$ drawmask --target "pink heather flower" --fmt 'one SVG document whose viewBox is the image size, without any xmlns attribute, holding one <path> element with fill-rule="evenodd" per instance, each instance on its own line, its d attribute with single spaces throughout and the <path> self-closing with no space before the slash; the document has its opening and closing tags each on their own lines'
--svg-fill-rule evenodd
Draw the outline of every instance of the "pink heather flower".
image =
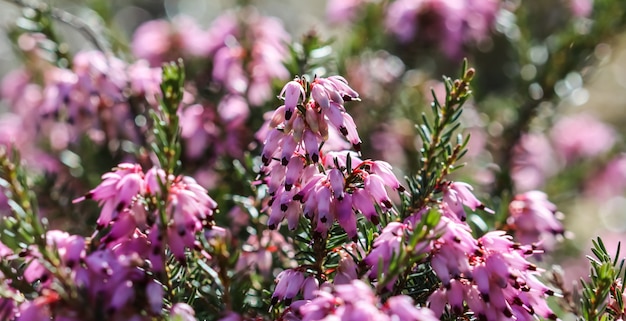
<svg viewBox="0 0 626 321">
<path fill-rule="evenodd" d="M 135 233 L 135 228 L 140 228 L 144 233 L 149 226 L 145 226 L 148 215 L 153 216 L 160 222 L 159 213 L 146 213 L 144 204 L 152 197 L 161 197 L 163 183 L 168 190 L 166 203 L 168 217 L 168 221 L 153 225 L 148 235 L 154 252 L 150 258 L 156 271 L 160 270 L 163 266 L 161 254 L 165 245 L 162 241 L 166 239 L 171 251 L 180 262 L 185 260 L 184 250 L 195 246 L 196 242 L 195 235 L 204 228 L 209 227 L 213 224 L 213 214 L 217 207 L 217 203 L 208 195 L 206 190 L 196 182 L 193 178 L 184 176 L 169 176 L 161 169 L 153 168 L 144 174 L 140 166 L 125 163 L 119 165 L 111 172 L 103 175 L 103 182 L 85 196 L 76 200 L 76 203 L 87 198 L 99 201 L 103 208 L 98 221 L 99 227 L 103 228 L 111 225 L 111 230 L 102 238 L 103 243 L 113 246 L 116 241 L 125 239 Z M 166 226 L 167 235 L 163 235 L 159 225 Z"/>
<path fill-rule="evenodd" d="M 575 17 L 589 17 L 593 11 L 593 8 L 594 0 L 569 0 L 569 6 L 572 13 Z"/>
<path fill-rule="evenodd" d="M 314 164 L 304 165 L 305 157 L 301 155 L 293 155 L 290 160 L 284 159 L 279 163 L 273 162 L 268 173 L 270 177 L 268 183 L 269 193 L 272 197 L 268 208 L 269 216 L 268 225 L 273 229 L 286 218 L 290 229 L 295 229 L 299 220 L 300 213 L 312 221 L 316 232 L 325 234 L 332 224 L 336 220 L 351 238 L 357 237 L 356 213 L 361 213 L 373 222 L 378 223 L 378 213 L 375 207 L 375 203 L 384 210 L 391 210 L 392 206 L 385 186 L 389 186 L 399 191 L 404 190 L 390 170 L 390 165 L 384 162 L 367 160 L 363 161 L 355 156 L 351 157 L 352 170 L 346 169 L 347 153 L 326 153 L 321 161 L 326 168 L 324 172 L 320 172 L 319 167 Z M 336 168 L 335 161 L 340 167 Z M 292 139 L 288 136 L 283 139 Z"/>
<path fill-rule="evenodd" d="M 180 261 L 184 261 L 185 257 L 184 252 L 184 248 L 192 248 L 195 244 L 195 234 L 203 228 L 213 223 L 213 214 L 217 207 L 217 203 L 209 196 L 204 188 L 197 184 L 193 178 L 185 176 L 176 178 L 169 189 L 168 196 L 168 211 L 171 215 L 170 222 L 168 222 L 168 240 L 170 248 L 176 258 Z"/>
<path fill-rule="evenodd" d="M 132 52 L 135 57 L 147 60 L 151 66 L 159 66 L 163 63 L 178 58 L 179 56 L 188 57 L 203 57 L 209 54 L 209 51 L 212 45 L 212 40 L 208 32 L 201 29 L 195 20 L 186 16 L 175 16 L 171 22 L 164 20 L 153 20 L 145 22 L 136 29 L 133 35 L 131 46 Z"/>
<path fill-rule="evenodd" d="M 559 219 L 562 214 L 558 212 L 556 207 L 553 203 L 549 202 L 545 193 L 538 191 L 532 191 L 516 195 L 509 205 L 509 211 L 510 215 L 507 221 L 510 228 L 515 232 L 515 236 L 518 241 L 524 245 L 528 245 L 539 242 L 544 246 L 550 241 L 549 237 L 563 234 L 564 230 L 563 226 Z"/>
<path fill-rule="evenodd" d="M 626 154 L 623 153 L 618 155 L 607 163 L 599 172 L 592 175 L 587 182 L 585 188 L 585 194 L 595 197 L 596 199 L 604 201 L 612 197 L 622 195 L 626 186 Z"/>
<path fill-rule="evenodd" d="M 195 312 L 192 307 L 185 303 L 177 303 L 172 306 L 172 307 L 170 311 L 170 316 L 173 320 L 188 321 L 194 321 L 198 320 L 195 317 Z"/>
<path fill-rule="evenodd" d="M 436 321 L 440 319 L 435 316 L 433 311 L 427 308 L 417 308 L 410 297 L 405 295 L 399 295 L 390 298 L 385 302 L 384 308 L 392 320 L 415 321 Z"/>
<path fill-rule="evenodd" d="M 275 281 L 276 285 L 271 300 L 273 305 L 277 304 L 280 301 L 284 301 L 287 306 L 291 304 L 292 299 L 296 297 L 303 289 L 303 285 L 305 284 L 305 276 L 303 272 L 293 269 L 284 270 L 278 274 Z"/>
<path fill-rule="evenodd" d="M 404 237 L 405 231 L 408 227 L 407 225 L 399 222 L 391 222 L 382 230 L 380 235 L 375 239 L 371 251 L 363 260 L 371 269 L 369 275 L 370 279 L 375 279 L 387 269 L 393 256 L 399 255 L 401 247 L 404 243 L 405 235 Z M 379 271 L 380 262 L 382 265 L 382 271 Z M 393 282 L 391 282 L 390 286 L 393 286 Z"/>
<path fill-rule="evenodd" d="M 348 284 L 354 280 L 358 279 L 358 268 L 357 264 L 354 259 L 354 257 L 360 258 L 364 256 L 365 253 L 361 246 L 356 243 L 349 243 L 340 250 L 338 252 L 340 258 L 333 281 L 335 285 L 342 284 Z"/>
<path fill-rule="evenodd" d="M 556 316 L 547 305 L 546 296 L 554 294 L 551 290 L 540 282 L 536 277 L 541 271 L 525 258 L 538 252 L 531 247 L 527 247 L 511 241 L 511 237 L 507 235 L 502 231 L 494 231 L 486 234 L 477 240 L 478 248 L 472 252 L 465 252 L 465 267 L 456 274 L 449 268 L 442 268 L 436 260 L 441 254 L 435 254 L 431 263 L 438 277 L 443 281 L 443 285 L 430 296 L 429 305 L 436 315 L 440 316 L 446 308 L 458 315 L 465 313 L 465 302 L 470 311 L 480 319 L 489 320 L 501 320 L 505 318 L 512 318 L 524 320 L 531 320 L 537 315 L 543 318 L 557 320 Z"/>
<path fill-rule="evenodd" d="M 432 254 L 431 265 L 433 269 L 438 276 L 444 286 L 448 286 L 453 278 L 459 277 L 463 275 L 471 275 L 471 268 L 468 262 L 467 255 L 475 252 L 479 249 L 477 242 L 471 234 L 471 230 L 468 225 L 455 219 L 452 219 L 446 216 L 442 216 L 436 230 L 443 233 L 441 237 L 433 242 L 431 252 Z"/>
<path fill-rule="evenodd" d="M 345 1 L 332 1 L 327 3 L 326 8 L 326 19 L 330 22 L 336 24 L 344 24 L 352 22 L 357 16 L 358 11 L 359 7 L 363 5 L 367 1 L 363 0 L 347 0 Z"/>
<path fill-rule="evenodd" d="M 422 321 L 435 321 L 434 313 L 426 308 L 418 308 L 414 306 L 411 299 L 407 296 L 396 296 L 389 298 L 384 305 L 379 302 L 379 298 L 375 295 L 370 286 L 359 280 L 355 280 L 350 283 L 334 286 L 334 289 L 324 289 L 316 292 L 316 297 L 310 301 L 303 302 L 297 306 L 302 321 L 327 320 L 359 320 L 384 321 L 399 320 Z"/>
<path fill-rule="evenodd" d="M 98 201 L 102 209 L 98 222 L 99 229 L 107 226 L 112 220 L 116 219 L 120 212 L 131 205 L 136 195 L 141 194 L 145 192 L 144 179 L 143 171 L 139 165 L 127 163 L 123 163 L 114 168 L 112 172 L 107 173 L 102 176 L 103 182 L 84 196 L 75 200 L 74 203 L 79 202 L 85 199 L 92 199 Z"/>
<path fill-rule="evenodd" d="M 472 210 L 481 209 L 493 214 L 492 210 L 488 209 L 473 195 L 472 191 L 473 189 L 471 185 L 463 182 L 446 182 L 443 188 L 443 202 L 445 203 L 444 212 L 447 215 L 452 218 L 457 218 L 462 221 L 465 221 L 467 216 L 465 212 L 464 206 L 466 206 Z"/>
<path fill-rule="evenodd" d="M 305 93 L 304 89 L 300 83 L 296 81 L 289 81 L 284 87 L 281 92 L 279 96 L 280 98 L 284 99 L 285 103 L 284 120 L 290 120 L 293 114 L 295 109 L 299 102 L 305 98 Z"/>
<path fill-rule="evenodd" d="M 356 213 L 360 212 L 373 222 L 378 223 L 376 204 L 388 211 L 393 207 L 385 186 L 400 191 L 404 190 L 393 173 L 390 165 L 386 162 L 369 160 L 363 161 L 348 152 L 338 153 L 330 151 L 320 151 L 319 144 L 327 142 L 329 124 L 342 133 L 357 149 L 360 143 L 352 118 L 345 112 L 343 101 L 358 100 L 358 95 L 339 75 L 326 78 L 316 78 L 308 87 L 305 79 L 297 79 L 288 83 L 279 96 L 285 100 L 285 104 L 276 110 L 269 121 L 269 125 L 274 128 L 266 134 L 262 153 L 263 171 L 267 176 L 268 193 L 272 197 L 266 209 L 269 215 L 268 226 L 273 230 L 286 218 L 290 229 L 295 229 L 301 213 L 312 222 L 316 232 L 325 234 L 335 221 L 347 232 L 348 236 L 353 238 L 357 235 Z M 309 89 L 312 100 L 302 101 L 307 95 Z M 351 158 L 351 168 L 347 168 L 347 157 Z M 325 169 L 321 171 L 317 162 L 321 162 Z"/>
<path fill-rule="evenodd" d="M 266 136 L 262 154 L 264 163 L 266 167 L 273 156 L 280 153 L 284 162 L 290 158 L 297 145 L 308 154 L 310 159 L 317 163 L 319 159 L 319 144 L 328 139 L 328 125 L 332 126 L 344 135 L 358 151 L 361 144 L 352 118 L 347 114 L 343 105 L 344 101 L 358 100 L 358 93 L 348 86 L 346 80 L 339 76 L 332 76 L 327 78 L 317 78 L 305 89 L 306 82 L 302 79 L 296 79 L 288 83 L 283 89 L 280 96 L 285 100 L 284 109 L 279 107 L 272 117 L 270 124 L 275 129 Z M 307 89 L 311 94 L 311 98 L 307 101 L 301 101 L 306 95 Z M 299 103 L 301 108 L 295 109 Z M 291 137 L 285 140 L 284 137 Z"/>
<path fill-rule="evenodd" d="M 557 153 L 568 164 L 580 158 L 585 158 L 597 156 L 610 150 L 615 143 L 616 139 L 616 134 L 613 128 L 590 115 L 586 114 L 577 114 L 577 115 L 566 117 L 558 121 L 552 129 L 550 135 Z"/>
</svg>

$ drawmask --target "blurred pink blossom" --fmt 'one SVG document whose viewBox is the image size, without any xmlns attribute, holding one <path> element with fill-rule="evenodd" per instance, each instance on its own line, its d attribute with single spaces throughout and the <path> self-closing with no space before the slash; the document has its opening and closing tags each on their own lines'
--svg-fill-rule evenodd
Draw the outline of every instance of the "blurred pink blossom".
<svg viewBox="0 0 626 321">
<path fill-rule="evenodd" d="M 577 17 L 588 17 L 592 14 L 593 10 L 594 0 L 568 0 L 570 9 L 573 15 Z"/>
<path fill-rule="evenodd" d="M 604 201 L 615 196 L 622 195 L 626 187 L 626 154 L 622 153 L 611 160 L 601 169 L 592 175 L 586 183 L 585 190 L 585 194 L 594 197 L 599 200 Z"/>
<path fill-rule="evenodd" d="M 552 129 L 550 135 L 554 145 L 556 153 L 568 164 L 580 158 L 585 158 L 597 156 L 610 150 L 615 143 L 616 139 L 616 134 L 613 128 L 588 114 L 576 114 L 576 115 L 564 117 L 557 122 Z"/>
</svg>

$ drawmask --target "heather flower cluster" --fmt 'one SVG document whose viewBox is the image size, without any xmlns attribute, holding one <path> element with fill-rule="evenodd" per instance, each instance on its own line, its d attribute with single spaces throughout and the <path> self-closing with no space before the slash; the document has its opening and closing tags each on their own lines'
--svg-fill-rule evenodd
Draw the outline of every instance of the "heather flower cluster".
<svg viewBox="0 0 626 321">
<path fill-rule="evenodd" d="M 384 10 L 384 25 L 386 32 L 395 37 L 399 43 L 407 45 L 412 42 L 417 42 L 428 46 L 435 47 L 450 58 L 458 59 L 465 43 L 479 43 L 486 40 L 490 31 L 493 27 L 502 2 L 497 0 L 479 1 L 431 0 L 398 0 L 387 3 L 385 2 L 379 10 Z M 378 5 L 383 2 L 361 0 L 353 0 L 349 1 L 333 2 L 327 5 L 327 19 L 334 23 L 343 23 L 357 19 L 359 10 L 369 5 Z"/>
<path fill-rule="evenodd" d="M 20 254 L 29 265 L 24 272 L 24 280 L 36 285 L 33 289 L 42 296 L 31 302 L 27 301 L 18 306 L 14 311 L 18 321 L 35 320 L 47 320 L 53 317 L 65 320 L 83 320 L 105 315 L 110 318 L 118 320 L 147 320 L 160 314 L 163 304 L 164 288 L 149 272 L 151 263 L 147 259 L 150 252 L 150 243 L 145 235 L 135 233 L 121 240 L 113 247 L 103 247 L 97 250 L 88 252 L 85 238 L 52 229 L 45 234 L 49 250 L 55 249 L 59 254 L 58 265 L 52 268 L 46 265 L 41 253 L 34 248 Z M 60 279 L 71 284 L 72 288 L 61 288 Z"/>
<path fill-rule="evenodd" d="M 112 172 L 104 174 L 102 183 L 85 195 L 74 202 L 90 199 L 98 201 L 102 208 L 98 221 L 98 229 L 111 228 L 102 240 L 104 246 L 115 246 L 116 242 L 138 232 L 146 233 L 150 241 L 152 250 L 151 257 L 154 270 L 163 273 L 164 259 L 161 255 L 166 245 L 170 248 L 175 258 L 181 261 L 185 261 L 185 248 L 194 248 L 196 244 L 195 235 L 204 228 L 210 228 L 214 221 L 213 215 L 217 207 L 217 203 L 208 195 L 206 190 L 191 177 L 167 175 L 163 169 L 152 168 L 145 174 L 140 165 L 124 163 L 119 165 Z M 167 214 L 164 218 L 156 211 L 154 202 L 165 198 L 165 210 Z M 167 243 L 163 244 L 164 239 Z"/>
<path fill-rule="evenodd" d="M 277 18 L 263 16 L 251 8 L 240 12 L 233 11 L 225 12 L 216 19 L 207 30 L 203 30 L 194 19 L 184 16 L 177 16 L 170 22 L 163 20 L 155 20 L 144 23 L 137 29 L 133 37 L 133 53 L 136 57 L 146 59 L 153 67 L 179 57 L 193 59 L 210 59 L 212 63 L 211 78 L 212 82 L 211 86 L 216 86 L 232 99 L 243 99 L 253 106 L 260 106 L 272 96 L 271 80 L 276 79 L 285 79 L 290 76 L 283 63 L 287 54 L 287 45 L 291 38 Z"/>
<path fill-rule="evenodd" d="M 49 171 L 57 171 L 60 166 L 52 155 L 46 155 L 46 151 L 34 146 L 32 142 L 40 142 L 49 147 L 53 155 L 75 147 L 86 137 L 93 144 L 109 149 L 116 149 L 125 142 L 140 143 L 144 134 L 135 124 L 135 118 L 139 113 L 140 106 L 129 103 L 135 100 L 147 102 L 154 101 L 159 91 L 161 72 L 159 68 L 151 68 L 141 60 L 133 64 L 128 64 L 117 58 L 98 51 L 82 51 L 74 56 L 71 70 L 47 65 L 36 74 L 25 70 L 16 70 L 2 80 L 2 96 L 8 104 L 10 112 L 2 115 L 3 130 L 6 134 L 2 145 L 16 144 L 26 157 L 26 160 Z M 45 80 L 41 85 L 34 82 L 35 77 L 41 77 Z"/>
<path fill-rule="evenodd" d="M 352 119 L 345 109 L 344 102 L 358 100 L 358 95 L 341 76 L 332 76 L 328 78 L 317 78 L 310 83 L 303 78 L 289 82 L 282 90 L 281 97 L 285 103 L 274 112 L 269 123 L 272 128 L 267 135 L 262 153 L 263 171 L 268 174 L 267 183 L 270 196 L 268 226 L 273 229 L 286 218 L 290 230 L 296 229 L 301 215 L 312 221 L 316 232 L 325 234 L 336 220 L 352 239 L 357 236 L 357 211 L 373 222 L 378 223 L 376 206 L 386 210 L 391 209 L 392 205 L 385 186 L 402 191 L 402 187 L 393 173 L 390 165 L 384 161 L 361 160 L 356 153 L 347 151 L 343 152 L 324 151 L 319 147 L 325 144 L 336 145 L 332 140 L 341 140 L 340 135 L 329 136 L 329 128 L 333 128 L 347 139 L 355 149 L 359 149 L 361 142 Z"/>
<path fill-rule="evenodd" d="M 450 310 L 457 314 L 463 313 L 466 305 L 479 319 L 492 320 L 499 320 L 506 318 L 529 320 L 538 315 L 544 318 L 556 320 L 558 316 L 547 306 L 546 297 L 555 293 L 536 278 L 542 271 L 526 259 L 537 251 L 531 246 L 525 246 L 512 242 L 510 237 L 499 231 L 493 231 L 483 236 L 474 242 L 465 244 L 462 240 L 456 245 L 457 250 L 452 249 L 455 245 L 445 242 L 439 245 L 435 252 L 431 263 L 436 274 L 442 281 L 442 286 L 429 297 L 429 306 L 438 315 L 442 315 L 446 302 Z M 464 245 L 474 252 L 466 252 L 465 257 L 462 261 L 459 257 L 459 250 L 463 250 Z"/>
</svg>

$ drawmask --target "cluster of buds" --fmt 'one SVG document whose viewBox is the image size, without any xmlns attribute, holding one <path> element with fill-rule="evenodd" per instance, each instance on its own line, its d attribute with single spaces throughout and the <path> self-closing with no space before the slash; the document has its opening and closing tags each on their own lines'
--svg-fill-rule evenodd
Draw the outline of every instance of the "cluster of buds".
<svg viewBox="0 0 626 321">
<path fill-rule="evenodd" d="M 192 248 L 196 245 L 195 234 L 204 228 L 209 228 L 213 223 L 213 214 L 217 207 L 217 203 L 208 195 L 206 190 L 191 177 L 167 175 L 162 169 L 152 168 L 145 174 L 140 166 L 136 164 L 122 163 L 111 172 L 104 174 L 102 183 L 96 187 L 83 197 L 79 198 L 75 202 L 90 199 L 98 201 L 103 208 L 98 219 L 98 229 L 110 227 L 109 232 L 101 239 L 105 245 L 110 247 L 137 232 L 148 233 L 154 253 L 162 253 L 163 247 L 162 241 L 166 239 L 173 254 L 179 260 L 184 260 L 184 251 L 185 247 Z M 156 203 L 167 194 L 165 209 L 166 214 L 163 222 Z M 155 269 L 162 267 L 162 263 L 152 262 Z"/>
</svg>

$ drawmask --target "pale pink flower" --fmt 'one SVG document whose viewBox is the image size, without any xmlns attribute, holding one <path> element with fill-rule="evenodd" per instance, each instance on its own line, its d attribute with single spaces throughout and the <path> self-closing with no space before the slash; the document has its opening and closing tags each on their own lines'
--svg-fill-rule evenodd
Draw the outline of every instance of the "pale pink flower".
<svg viewBox="0 0 626 321">
<path fill-rule="evenodd" d="M 399 222 L 391 222 L 381 231 L 380 235 L 374 241 L 371 252 L 362 260 L 371 268 L 369 275 L 370 279 L 375 279 L 386 271 L 390 263 L 392 257 L 399 255 L 401 247 L 404 245 L 405 233 L 409 226 Z M 382 271 L 378 270 L 382 262 Z M 393 286 L 393 282 L 391 282 L 390 286 Z"/>
<path fill-rule="evenodd" d="M 618 155 L 607 163 L 607 164 L 596 173 L 592 174 L 586 183 L 585 190 L 586 194 L 594 197 L 599 200 L 604 201 L 609 198 L 622 195 L 626 187 L 626 154 L 623 153 Z"/>
<path fill-rule="evenodd" d="M 351 22 L 357 18 L 358 10 L 366 1 L 364 0 L 347 0 L 343 1 L 329 1 L 326 6 L 326 19 L 330 22 L 336 24 L 345 24 Z"/>
<path fill-rule="evenodd" d="M 386 304 L 382 305 L 370 286 L 359 280 L 355 280 L 350 283 L 334 286 L 334 289 L 326 288 L 316 292 L 316 297 L 309 301 L 302 301 L 297 306 L 302 321 L 327 320 L 350 320 L 359 321 L 363 320 L 380 321 L 402 320 L 419 321 L 433 321 L 437 320 L 433 312 L 426 308 L 418 308 L 412 304 L 412 300 L 407 296 L 395 296 L 388 299 Z"/>
<path fill-rule="evenodd" d="M 564 228 L 560 220 L 561 213 L 557 211 L 556 206 L 549 201 L 545 193 L 538 191 L 531 191 L 522 194 L 516 195 L 509 205 L 509 211 L 510 215 L 507 221 L 510 228 L 515 232 L 515 236 L 518 241 L 523 244 L 528 245 L 539 242 L 544 248 L 552 243 L 550 237 L 564 234 Z"/>
<path fill-rule="evenodd" d="M 74 200 L 74 203 L 79 202 L 85 199 L 92 199 L 98 201 L 102 209 L 98 222 L 99 228 L 105 228 L 112 220 L 116 219 L 120 212 L 131 205 L 135 196 L 145 192 L 143 172 L 139 165 L 127 163 L 121 163 L 112 172 L 106 173 L 102 176 L 103 182 L 83 197 Z"/>
<path fill-rule="evenodd" d="M 286 305 L 290 305 L 293 298 L 304 289 L 303 288 L 305 277 L 304 273 L 298 270 L 294 269 L 287 269 L 279 273 L 276 278 L 276 286 L 272 295 L 272 304 L 274 305 L 280 301 L 284 301 Z"/>
<path fill-rule="evenodd" d="M 467 216 L 465 212 L 464 206 L 468 207 L 472 210 L 481 209 L 493 214 L 494 212 L 483 205 L 472 193 L 473 187 L 467 183 L 461 182 L 446 182 L 443 188 L 443 202 L 445 203 L 444 210 L 444 214 L 446 214 L 452 218 L 457 218 L 462 221 L 465 221 Z"/>
<path fill-rule="evenodd" d="M 430 296 L 429 303 L 436 315 L 440 316 L 446 307 L 456 314 L 461 314 L 465 312 L 464 303 L 479 319 L 492 320 L 499 320 L 512 317 L 523 320 L 531 320 L 537 316 L 554 320 L 558 318 L 547 305 L 546 296 L 552 295 L 553 291 L 538 280 L 536 276 L 542 271 L 525 258 L 539 252 L 531 247 L 527 247 L 511 241 L 511 237 L 507 235 L 502 231 L 494 231 L 486 234 L 477 240 L 477 248 L 471 252 L 465 252 L 464 268 L 458 270 L 458 275 L 449 266 L 442 268 L 435 260 L 441 253 L 436 254 L 431 263 L 436 274 L 444 284 Z"/>
<path fill-rule="evenodd" d="M 185 303 L 177 303 L 172 306 L 172 307 L 170 311 L 170 315 L 173 319 L 177 319 L 181 321 L 194 321 L 198 320 L 195 317 L 195 312 L 192 307 Z"/>
<path fill-rule="evenodd" d="M 610 150 L 615 143 L 616 139 L 616 133 L 614 129 L 608 125 L 587 114 L 578 114 L 572 116 L 564 117 L 557 122 L 552 129 L 550 135 L 557 153 L 568 164 L 578 159 L 583 158 L 595 157 Z"/>
<path fill-rule="evenodd" d="M 575 17 L 588 17 L 592 14 L 593 10 L 594 0 L 569 0 L 569 6 L 572 13 Z"/>
</svg>

